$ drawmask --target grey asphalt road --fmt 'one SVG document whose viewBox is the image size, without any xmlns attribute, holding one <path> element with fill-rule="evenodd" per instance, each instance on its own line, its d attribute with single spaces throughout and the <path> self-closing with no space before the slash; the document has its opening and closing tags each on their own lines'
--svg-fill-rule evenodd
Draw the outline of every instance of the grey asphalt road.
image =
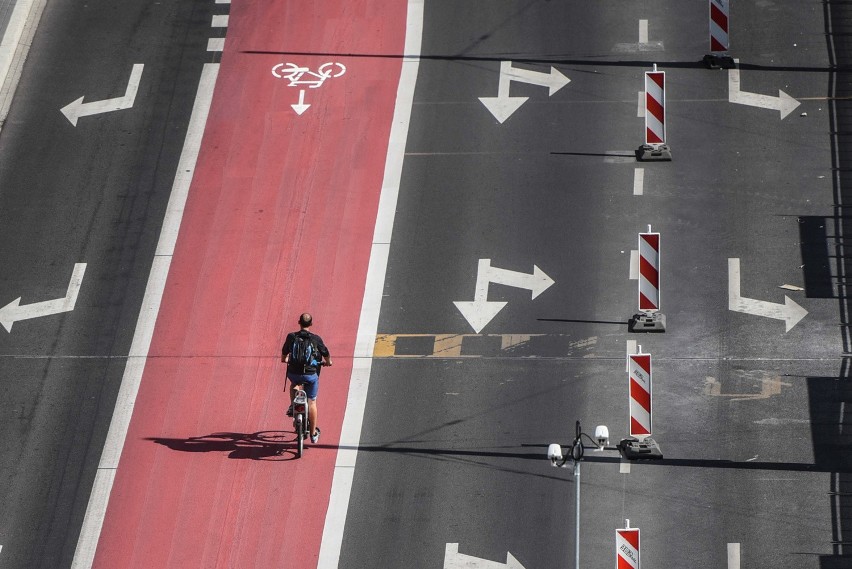
<svg viewBox="0 0 852 569">
<path fill-rule="evenodd" d="M 70 566 L 123 370 L 202 67 L 220 56 L 207 50 L 207 38 L 221 36 L 226 30 L 210 28 L 212 13 L 227 13 L 228 6 L 208 2 L 172 3 L 88 1 L 84 3 L 59 0 L 46 6 L 0 141 L 0 307 L 20 297 L 22 305 L 65 297 L 74 263 L 88 263 L 74 312 L 15 322 L 10 332 L 0 328 L 0 523 L 1 566 L 5 568 L 57 568 Z M 145 64 L 133 109 L 80 118 L 75 128 L 59 110 L 82 95 L 87 102 L 122 96 L 125 91 L 133 64 Z"/>
<path fill-rule="evenodd" d="M 666 456 L 659 464 L 635 464 L 623 474 L 616 453 L 589 454 L 582 470 L 581 566 L 601 569 L 614 566 L 615 530 L 629 520 L 642 531 L 642 562 L 647 567 L 727 567 L 727 544 L 741 543 L 743 567 L 835 568 L 849 562 L 848 441 L 842 436 L 848 390 L 844 241 L 846 100 L 847 75 L 829 71 L 850 61 L 843 28 L 849 9 L 835 2 L 812 4 L 782 0 L 734 6 L 731 53 L 741 61 L 741 90 L 776 96 L 780 88 L 802 104 L 783 121 L 777 111 L 728 103 L 728 71 L 705 69 L 700 62 L 707 46 L 707 3 L 495 1 L 487 3 L 427 2 L 422 55 L 380 322 L 382 358 L 375 362 L 340 567 L 443 568 L 446 543 L 458 543 L 460 553 L 503 563 L 509 551 L 528 569 L 573 566 L 575 481 L 570 469 L 554 470 L 544 456 L 548 442 L 569 443 L 576 419 L 591 433 L 596 424 L 608 424 L 614 442 L 627 434 L 626 343 L 635 341 L 654 356 L 654 434 Z M 662 235 L 662 309 L 669 322 L 665 335 L 629 334 L 625 321 L 636 312 L 636 281 L 628 279 L 630 251 L 649 224 Z M 473 299 L 479 258 L 501 268 L 530 273 L 536 264 L 556 282 L 534 301 L 527 290 L 491 284 L 487 300 L 509 303 L 478 335 L 452 303 Z M 672 163 L 637 163 L 631 154 L 643 141 L 643 120 L 637 117 L 637 93 L 643 89 L 642 74 L 655 63 L 667 73 L 667 120 Z M 501 61 L 541 73 L 554 66 L 572 81 L 550 97 L 542 86 L 512 82 L 510 95 L 530 98 L 501 125 L 477 99 L 496 96 Z M 781 321 L 728 310 L 728 258 L 741 259 L 743 297 L 783 304 L 785 294 L 809 312 L 789 333 Z M 648 20 L 649 46 L 638 47 L 639 20 Z M 644 171 L 644 194 L 632 195 L 637 167 Z"/>
</svg>

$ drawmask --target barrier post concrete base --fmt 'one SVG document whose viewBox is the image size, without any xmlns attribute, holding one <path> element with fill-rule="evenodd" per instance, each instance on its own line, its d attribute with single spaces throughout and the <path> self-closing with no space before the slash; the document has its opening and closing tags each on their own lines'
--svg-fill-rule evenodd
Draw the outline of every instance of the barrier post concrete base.
<svg viewBox="0 0 852 569">
<path fill-rule="evenodd" d="M 672 156 L 669 147 L 665 144 L 658 144 L 654 145 L 650 144 L 644 144 L 636 150 L 636 156 L 638 161 L 672 161 Z"/>
<path fill-rule="evenodd" d="M 663 333 L 666 331 L 666 319 L 665 315 L 659 312 L 648 313 L 648 312 L 635 314 L 628 322 L 628 328 L 630 332 Z"/>
</svg>

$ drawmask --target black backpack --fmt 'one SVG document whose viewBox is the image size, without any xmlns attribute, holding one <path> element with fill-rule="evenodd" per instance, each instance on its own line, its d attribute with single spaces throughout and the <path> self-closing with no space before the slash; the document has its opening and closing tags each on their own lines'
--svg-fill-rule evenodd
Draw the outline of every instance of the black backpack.
<svg viewBox="0 0 852 569">
<path fill-rule="evenodd" d="M 291 348 L 289 364 L 297 369 L 301 369 L 303 373 L 316 369 L 321 358 L 319 351 L 311 335 L 300 331 L 295 334 L 293 343 Z"/>
</svg>

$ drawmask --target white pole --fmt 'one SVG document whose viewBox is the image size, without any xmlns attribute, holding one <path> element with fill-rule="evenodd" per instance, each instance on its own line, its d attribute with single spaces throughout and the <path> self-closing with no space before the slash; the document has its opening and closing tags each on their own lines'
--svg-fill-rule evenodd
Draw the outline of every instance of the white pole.
<svg viewBox="0 0 852 569">
<path fill-rule="evenodd" d="M 575 491 L 576 495 L 575 504 L 575 569 L 580 569 L 580 479 L 580 461 L 575 461 L 574 476 L 575 474 Z"/>
</svg>

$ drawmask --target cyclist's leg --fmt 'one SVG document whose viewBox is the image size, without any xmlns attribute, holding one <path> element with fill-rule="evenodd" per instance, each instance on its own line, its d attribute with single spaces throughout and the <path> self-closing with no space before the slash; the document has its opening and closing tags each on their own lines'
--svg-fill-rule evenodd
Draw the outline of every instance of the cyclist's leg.
<svg viewBox="0 0 852 569">
<path fill-rule="evenodd" d="M 308 423 L 311 435 L 314 435 L 316 433 L 317 425 L 317 408 L 316 399 L 308 399 Z"/>
<path fill-rule="evenodd" d="M 292 374 L 288 372 L 286 375 L 286 379 L 290 382 L 289 394 L 290 400 L 290 404 L 292 405 L 298 390 L 303 388 L 303 383 L 302 376 L 296 374 Z"/>
<path fill-rule="evenodd" d="M 291 381 L 290 383 L 290 387 L 289 391 L 290 399 L 291 404 L 292 404 L 298 391 L 298 390 L 302 388 L 302 385 L 298 383 Z"/>
<path fill-rule="evenodd" d="M 318 383 L 319 379 L 318 375 L 313 375 L 305 378 L 303 387 L 308 398 L 308 422 L 311 436 L 315 434 L 318 423 L 317 422 L 317 406 L 316 401 L 318 393 Z"/>
</svg>

